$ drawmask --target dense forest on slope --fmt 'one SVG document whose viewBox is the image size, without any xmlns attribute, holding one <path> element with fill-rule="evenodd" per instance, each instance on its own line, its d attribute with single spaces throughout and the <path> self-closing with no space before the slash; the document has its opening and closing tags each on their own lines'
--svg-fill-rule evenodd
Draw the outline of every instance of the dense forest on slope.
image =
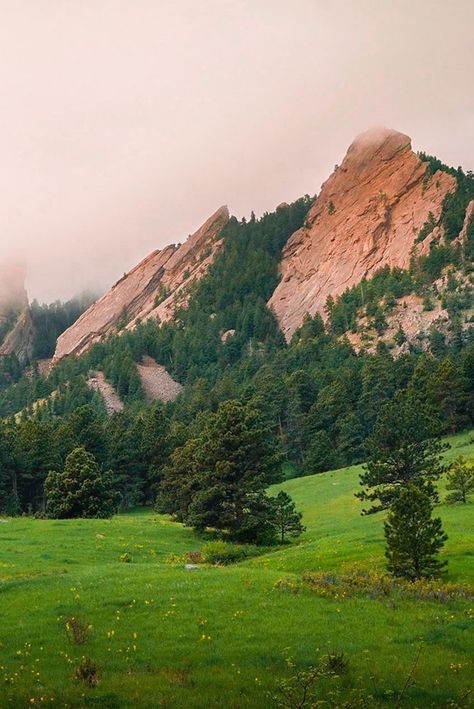
<svg viewBox="0 0 474 709">
<path fill-rule="evenodd" d="M 434 242 L 428 256 L 414 258 L 411 270 L 384 269 L 372 279 L 327 304 L 330 325 L 326 328 L 320 316 L 308 317 L 287 345 L 266 303 L 276 285 L 281 251 L 289 236 L 303 224 L 312 199 L 305 197 L 258 219 L 240 220 L 232 218 L 223 231 L 224 245 L 205 277 L 193 287 L 188 308 L 179 311 L 174 321 L 160 325 L 154 322 L 139 323 L 136 330 L 106 339 L 80 358 L 67 358 L 58 364 L 47 379 L 23 378 L 0 394 L 0 414 L 6 418 L 0 433 L 1 503 L 5 509 L 14 491 L 21 509 L 43 509 L 42 482 L 51 466 L 62 466 L 69 451 L 81 444 L 94 454 L 104 469 L 112 469 L 125 507 L 142 502 L 153 503 L 173 451 L 200 434 L 203 427 L 222 402 L 234 399 L 260 412 L 280 451 L 287 476 L 318 472 L 364 460 L 365 442 L 372 431 L 382 406 L 401 390 L 430 407 L 439 420 L 440 431 L 452 433 L 474 423 L 474 332 L 460 327 L 454 306 L 450 311 L 450 338 L 434 332 L 428 353 L 413 346 L 395 359 L 386 343 L 379 343 L 376 353 L 356 352 L 343 335 L 348 329 L 356 327 L 361 306 L 382 326 L 393 300 L 413 290 L 429 295 L 432 283 L 446 265 L 462 266 L 462 274 L 469 276 L 472 226 L 464 246 Z M 186 387 L 174 403 L 146 405 L 136 365 L 143 355 L 152 356 Z M 98 393 L 89 391 L 85 381 L 90 370 L 103 370 L 127 405 L 124 412 L 108 418 Z M 449 224 L 474 193 L 472 174 L 461 179 L 458 191 L 445 207 L 442 217 Z M 452 297 L 461 286 L 453 277 Z"/>
</svg>

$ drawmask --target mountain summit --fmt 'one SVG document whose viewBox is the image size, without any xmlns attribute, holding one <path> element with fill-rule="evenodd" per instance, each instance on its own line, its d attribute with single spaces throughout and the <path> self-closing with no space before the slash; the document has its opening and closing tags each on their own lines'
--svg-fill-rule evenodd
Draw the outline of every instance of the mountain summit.
<svg viewBox="0 0 474 709">
<path fill-rule="evenodd" d="M 456 178 L 440 170 L 433 175 L 428 172 L 428 163 L 424 162 L 412 151 L 410 138 L 400 132 L 384 128 L 374 128 L 359 135 L 350 146 L 342 163 L 322 186 L 321 191 L 311 208 L 304 227 L 293 234 L 284 248 L 281 266 L 281 280 L 269 302 L 287 340 L 301 323 L 305 314 L 323 313 L 328 296 L 335 297 L 385 265 L 407 268 L 417 235 L 431 214 L 438 220 L 446 194 L 456 189 Z M 428 249 L 430 239 L 423 241 L 422 249 Z"/>
</svg>

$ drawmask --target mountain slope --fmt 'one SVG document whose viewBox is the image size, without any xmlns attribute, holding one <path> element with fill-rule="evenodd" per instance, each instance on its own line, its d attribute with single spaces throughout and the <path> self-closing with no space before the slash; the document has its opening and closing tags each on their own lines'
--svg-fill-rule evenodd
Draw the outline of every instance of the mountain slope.
<svg viewBox="0 0 474 709">
<path fill-rule="evenodd" d="M 59 337 L 54 358 L 55 362 L 70 354 L 79 355 L 88 350 L 92 344 L 107 335 L 126 328 L 131 330 L 135 327 L 137 320 L 146 320 L 152 317 L 165 321 L 171 318 L 177 308 L 186 304 L 190 285 L 201 278 L 207 270 L 222 242 L 218 237 L 220 232 L 229 219 L 228 209 L 224 206 L 219 209 L 182 245 L 170 245 L 161 250 L 154 251 L 114 285 L 106 294 L 95 303 L 67 330 Z"/>
<path fill-rule="evenodd" d="M 456 189 L 456 177 L 440 170 L 430 174 L 428 163 L 423 161 L 412 151 L 410 137 L 396 131 L 381 128 L 370 130 L 358 136 L 349 148 L 344 160 L 324 184 L 308 215 L 305 226 L 290 237 L 284 250 L 281 266 L 281 280 L 269 302 L 287 339 L 301 323 L 305 314 L 323 313 L 328 296 L 336 297 L 349 287 L 355 285 L 385 265 L 408 268 L 416 237 L 424 225 L 431 217 L 438 222 L 446 195 Z M 434 232 L 417 248 L 420 253 L 427 251 Z"/>
</svg>

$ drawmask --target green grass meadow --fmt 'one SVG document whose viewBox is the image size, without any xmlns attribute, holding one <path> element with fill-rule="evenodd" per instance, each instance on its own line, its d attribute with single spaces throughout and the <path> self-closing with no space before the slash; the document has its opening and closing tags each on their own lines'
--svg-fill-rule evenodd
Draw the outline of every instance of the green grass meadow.
<svg viewBox="0 0 474 709">
<path fill-rule="evenodd" d="M 305 570 L 341 571 L 350 566 L 384 570 L 382 516 L 362 517 L 354 493 L 358 488 L 358 466 L 311 477 L 290 480 L 281 485 L 294 497 L 307 529 L 298 542 L 232 566 L 186 571 L 182 562 L 170 563 L 170 557 L 200 548 L 204 542 L 184 527 L 148 510 L 104 520 L 51 521 L 26 518 L 5 519 L 0 522 L 0 707 L 54 706 L 67 707 L 272 707 L 278 679 L 289 675 L 285 657 L 292 656 L 300 668 L 314 664 L 325 652 L 342 651 L 349 660 L 349 670 L 342 682 L 363 688 L 388 707 L 394 706 L 411 669 L 414 676 L 403 696 L 403 706 L 419 707 L 469 706 L 468 692 L 472 677 L 474 601 L 460 600 L 445 602 L 408 598 L 384 599 L 358 595 L 345 598 L 327 598 L 298 585 Z M 443 553 L 449 561 L 448 581 L 470 584 L 474 576 L 474 498 L 469 504 L 437 507 L 449 537 Z M 74 670 L 84 655 L 96 662 L 101 677 L 98 686 L 90 689 L 74 678 Z M 80 618 L 92 627 L 85 644 L 74 644 L 64 626 L 69 617 Z M 474 458 L 474 447 L 466 434 L 452 439 L 448 457 Z M 131 564 L 119 561 L 124 552 L 132 557 Z"/>
</svg>

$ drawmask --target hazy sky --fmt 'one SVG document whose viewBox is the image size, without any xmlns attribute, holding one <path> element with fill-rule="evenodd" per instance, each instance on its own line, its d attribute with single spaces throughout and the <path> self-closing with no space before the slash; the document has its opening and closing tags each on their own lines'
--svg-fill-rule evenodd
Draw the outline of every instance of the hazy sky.
<svg viewBox="0 0 474 709">
<path fill-rule="evenodd" d="M 112 283 L 151 250 L 183 239 L 223 203 L 237 216 L 273 209 L 278 203 L 316 192 L 357 132 L 377 123 L 398 129 L 411 135 L 415 147 L 437 155 L 447 163 L 474 170 L 474 0 L 154 0 L 0 0 L 0 260 L 24 253 L 28 261 L 30 295 L 48 300 L 69 296 L 82 289 Z"/>
</svg>

